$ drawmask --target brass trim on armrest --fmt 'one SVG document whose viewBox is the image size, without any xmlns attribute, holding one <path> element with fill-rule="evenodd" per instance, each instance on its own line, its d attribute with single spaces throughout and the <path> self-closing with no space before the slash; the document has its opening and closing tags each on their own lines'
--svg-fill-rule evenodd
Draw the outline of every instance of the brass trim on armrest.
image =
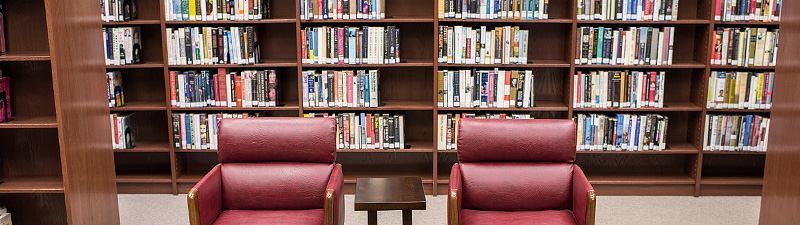
<svg viewBox="0 0 800 225">
<path fill-rule="evenodd" d="M 334 220 L 334 202 L 335 198 L 334 194 L 334 190 L 326 190 L 325 203 L 325 210 L 325 225 L 332 225 L 335 223 Z"/>
<path fill-rule="evenodd" d="M 449 197 L 450 205 L 450 225 L 458 225 L 459 223 L 459 211 L 457 195 L 458 194 L 458 190 L 452 190 L 451 188 Z"/>
<path fill-rule="evenodd" d="M 189 212 L 189 216 L 190 224 L 193 225 L 200 225 L 201 223 L 199 212 L 199 202 L 196 189 L 191 189 L 188 194 L 187 196 Z"/>
<path fill-rule="evenodd" d="M 595 218 L 596 200 L 596 196 L 594 191 L 593 190 L 588 192 L 588 195 L 586 209 L 586 225 L 594 225 L 595 223 Z"/>
</svg>

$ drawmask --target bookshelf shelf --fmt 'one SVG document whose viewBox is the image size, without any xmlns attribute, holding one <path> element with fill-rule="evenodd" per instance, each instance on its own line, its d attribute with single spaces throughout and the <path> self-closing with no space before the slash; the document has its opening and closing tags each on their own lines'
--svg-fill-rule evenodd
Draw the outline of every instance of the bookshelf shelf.
<svg viewBox="0 0 800 225">
<path fill-rule="evenodd" d="M 709 24 L 709 21 L 704 19 L 679 19 L 676 21 L 627 21 L 605 20 L 577 20 L 578 26 L 585 25 L 591 25 L 596 24 L 600 25 L 604 24 L 623 25 L 647 25 L 651 26 L 666 25 L 689 24 L 695 24 L 700 25 Z"/>
<path fill-rule="evenodd" d="M 411 147 L 406 149 L 337 149 L 337 152 L 342 153 L 429 153 L 433 152 L 433 143 L 424 141 L 409 141 L 404 144 Z"/>
<path fill-rule="evenodd" d="M 211 149 L 204 150 L 186 149 L 175 149 L 175 152 L 184 153 L 216 153 L 219 151 L 217 150 L 209 150 Z"/>
<path fill-rule="evenodd" d="M 345 24 L 368 23 L 431 23 L 435 21 L 431 18 L 404 17 L 395 17 L 393 18 L 380 19 L 368 20 L 363 19 L 339 20 L 301 20 L 301 24 L 317 24 L 324 23 Z"/>
<path fill-rule="evenodd" d="M 438 110 L 443 111 L 497 111 L 504 112 L 502 111 L 511 112 L 516 112 L 539 111 L 568 111 L 569 107 L 565 104 L 557 101 L 536 101 L 535 104 L 536 107 L 526 108 L 478 108 L 456 107 L 438 107 Z"/>
<path fill-rule="evenodd" d="M 707 112 L 712 113 L 770 113 L 771 109 L 720 109 L 706 108 Z"/>
<path fill-rule="evenodd" d="M 162 152 L 166 153 L 170 152 L 170 144 L 165 142 L 145 141 L 138 141 L 133 149 L 114 149 L 114 152 L 128 153 L 147 152 L 153 153 L 154 152 Z"/>
<path fill-rule="evenodd" d="M 303 111 L 384 111 L 388 110 L 392 111 L 401 110 L 432 110 L 433 108 L 428 101 L 424 101 L 390 100 L 385 100 L 381 102 L 382 106 L 376 107 L 303 107 Z"/>
<path fill-rule="evenodd" d="M 172 181 L 171 175 L 167 173 L 162 174 L 152 173 L 144 173 L 140 174 L 118 174 L 116 179 L 117 183 L 171 183 Z"/>
<path fill-rule="evenodd" d="M 9 51 L 4 55 L 0 56 L 0 62 L 12 62 L 33 61 L 49 61 L 51 57 L 49 51 Z"/>
<path fill-rule="evenodd" d="M 657 112 L 680 111 L 702 111 L 701 107 L 691 103 L 685 102 L 681 103 L 678 102 L 674 103 L 665 103 L 663 108 L 576 108 L 572 109 L 578 113 L 578 111 L 583 112 L 608 111 L 612 112 L 614 111 L 629 112 Z"/>
<path fill-rule="evenodd" d="M 776 26 L 780 25 L 780 22 L 773 22 L 753 21 L 714 21 L 715 26 L 731 26 L 736 25 L 755 26 Z"/>
<path fill-rule="evenodd" d="M 656 173 L 658 172 L 648 173 L 638 173 L 634 172 L 628 173 L 613 172 L 601 173 L 584 172 L 592 185 L 670 185 L 691 184 L 695 184 L 695 180 L 688 175 L 672 172 Z"/>
<path fill-rule="evenodd" d="M 9 129 L 38 128 L 58 128 L 57 123 L 55 117 L 14 117 L 11 121 L 4 123 L 0 123 L 0 129 Z"/>
<path fill-rule="evenodd" d="M 724 155 L 766 155 L 766 152 L 746 151 L 709 151 L 705 150 L 707 151 L 703 151 L 703 154 Z"/>
<path fill-rule="evenodd" d="M 146 61 L 140 64 L 120 65 L 106 65 L 107 70 L 108 69 L 131 69 L 152 68 L 163 68 L 164 64 L 160 62 L 150 61 Z"/>
<path fill-rule="evenodd" d="M 687 143 L 667 143 L 667 147 L 668 149 L 660 151 L 577 151 L 578 154 L 696 154 L 700 151 L 693 146 Z"/>
<path fill-rule="evenodd" d="M 295 111 L 301 109 L 294 103 L 287 103 L 283 106 L 271 107 L 195 107 L 171 108 L 172 111 Z"/>
<path fill-rule="evenodd" d="M 132 20 L 134 21 L 120 22 L 103 22 L 102 25 L 105 26 L 124 26 L 143 25 L 158 25 L 160 24 L 160 20 Z"/>
<path fill-rule="evenodd" d="M 168 68 L 200 68 L 204 69 L 213 68 L 254 68 L 277 67 L 297 67 L 297 62 L 293 60 L 283 59 L 275 59 L 273 60 L 267 60 L 263 62 L 254 64 L 226 64 L 204 65 L 169 65 Z"/>
<path fill-rule="evenodd" d="M 110 111 L 115 112 L 138 111 L 163 111 L 167 109 L 162 102 L 156 102 L 136 101 L 132 101 L 130 102 L 126 102 L 126 105 L 122 107 L 116 107 L 110 108 Z"/>
<path fill-rule="evenodd" d="M 514 24 L 541 23 L 567 24 L 572 23 L 572 19 L 542 19 L 528 20 L 506 19 L 469 19 L 447 18 L 439 18 L 437 22 L 444 23 L 510 23 Z"/>
<path fill-rule="evenodd" d="M 711 68 L 713 69 L 738 70 L 774 70 L 776 66 L 747 66 L 747 67 L 728 65 L 712 65 Z"/>
<path fill-rule="evenodd" d="M 407 59 L 395 64 L 302 64 L 302 67 L 309 68 L 334 68 L 363 67 L 430 67 L 434 65 L 429 61 L 431 60 L 415 59 Z"/>
<path fill-rule="evenodd" d="M 2 179 L 1 179 L 4 183 L 0 184 L 0 194 L 15 193 L 64 193 L 63 178 L 59 177 L 7 177 Z"/>
<path fill-rule="evenodd" d="M 177 178 L 177 182 L 180 183 L 196 183 L 200 181 L 205 175 L 208 171 L 187 171 L 182 174 Z"/>
<path fill-rule="evenodd" d="M 484 68 L 482 67 L 491 68 L 497 67 L 502 68 L 544 68 L 548 67 L 563 68 L 570 68 L 570 63 L 566 61 L 562 60 L 533 60 L 525 64 L 461 64 L 439 63 L 436 64 L 440 67 L 475 67 Z"/>
<path fill-rule="evenodd" d="M 763 177 L 744 177 L 722 176 L 703 176 L 700 183 L 707 185 L 763 185 Z"/>
<path fill-rule="evenodd" d="M 225 21 L 220 20 L 216 21 L 166 21 L 165 24 L 170 25 L 182 25 L 191 26 L 214 25 L 241 25 L 264 24 L 292 24 L 297 21 L 294 19 L 264 19 L 262 20 L 255 20 L 237 21 L 233 21 L 229 20 Z"/>
<path fill-rule="evenodd" d="M 707 67 L 705 64 L 697 62 L 685 61 L 674 61 L 672 65 L 575 65 L 576 68 L 591 68 L 604 69 L 608 68 L 609 69 L 613 68 L 626 69 L 699 69 Z"/>
</svg>

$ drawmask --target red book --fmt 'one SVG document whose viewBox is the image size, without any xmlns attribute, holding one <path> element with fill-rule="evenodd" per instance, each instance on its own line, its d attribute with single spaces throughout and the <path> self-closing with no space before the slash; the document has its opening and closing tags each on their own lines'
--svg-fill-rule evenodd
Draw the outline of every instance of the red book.
<svg viewBox="0 0 800 225">
<path fill-rule="evenodd" d="M 655 103 L 656 83 L 656 72 L 650 72 L 649 92 L 648 103 L 649 103 L 648 106 L 649 108 L 653 108 L 655 107 Z"/>
<path fill-rule="evenodd" d="M 374 140 L 373 135 L 374 129 L 366 129 L 367 141 L 367 145 L 371 147 L 367 147 L 367 149 L 371 149 L 374 144 Z M 368 127 L 372 125 L 371 118 L 371 114 L 366 114 L 365 117 L 366 117 L 365 120 L 366 122 L 365 127 Z"/>
<path fill-rule="evenodd" d="M 645 3 L 644 8 L 644 14 L 643 14 L 645 18 L 649 18 L 644 20 L 652 20 L 652 0 L 645 0 L 644 3 Z"/>
<path fill-rule="evenodd" d="M 355 99 L 353 95 L 353 72 L 351 71 L 347 71 L 347 88 L 348 98 L 347 100 L 348 106 L 353 106 L 354 100 Z"/>
<path fill-rule="evenodd" d="M 170 71 L 169 73 L 170 85 L 171 103 L 171 107 L 177 107 L 177 103 L 175 85 L 175 71 Z M 2 118 L 0 116 L 0 122 L 2 122 Z"/>
<path fill-rule="evenodd" d="M 220 77 L 218 80 L 218 90 L 220 94 L 220 98 L 217 99 L 223 102 L 219 105 L 225 107 L 229 106 L 228 105 L 228 101 L 227 94 L 228 94 L 226 84 L 227 86 L 227 76 L 226 69 L 224 68 L 218 68 L 218 74 Z"/>
<path fill-rule="evenodd" d="M 235 81 L 236 103 L 236 107 L 243 107 L 242 98 L 242 87 L 241 82 L 242 82 L 241 78 L 243 77 L 235 75 Z"/>
<path fill-rule="evenodd" d="M 749 17 L 749 21 L 753 21 L 755 20 L 755 16 L 757 5 L 756 0 L 751 0 Z"/>
<path fill-rule="evenodd" d="M 578 93 L 581 93 L 583 90 L 581 86 L 581 81 L 579 80 L 583 77 L 582 72 L 578 71 L 577 74 L 577 81 L 576 83 L 577 87 L 575 87 Z M 581 103 L 580 94 L 575 94 L 575 103 Z"/>
<path fill-rule="evenodd" d="M 714 19 L 718 21 L 721 20 L 721 13 L 722 5 L 724 0 L 716 0 L 715 12 L 715 16 Z M 675 10 L 674 8 L 673 10 Z"/>
<path fill-rule="evenodd" d="M 344 32 L 345 34 L 344 28 L 337 28 L 336 30 L 338 43 L 337 46 L 337 53 L 338 63 L 340 64 L 344 64 L 344 51 L 345 51 L 344 47 L 344 43 L 346 40 L 344 38 Z"/>
<path fill-rule="evenodd" d="M 307 56 L 306 43 L 306 32 L 305 30 L 301 30 L 301 39 L 300 37 L 301 45 L 300 43 L 301 49 L 301 59 L 307 59 L 311 58 Z"/>
<path fill-rule="evenodd" d="M 467 38 L 465 42 L 466 44 L 466 52 L 465 59 L 470 59 L 471 57 L 471 38 Z"/>
<path fill-rule="evenodd" d="M 222 100 L 220 94 L 219 76 L 218 74 L 214 74 L 212 79 L 211 82 L 213 95 L 215 102 L 216 103 L 212 106 L 217 106 L 215 107 L 221 106 L 221 102 Z"/>
<path fill-rule="evenodd" d="M 506 92 L 501 94 L 504 94 L 504 98 L 505 106 L 509 106 L 508 105 L 510 101 L 510 89 L 511 77 L 511 73 L 510 71 L 506 71 L 505 74 L 505 86 L 504 91 Z"/>
</svg>

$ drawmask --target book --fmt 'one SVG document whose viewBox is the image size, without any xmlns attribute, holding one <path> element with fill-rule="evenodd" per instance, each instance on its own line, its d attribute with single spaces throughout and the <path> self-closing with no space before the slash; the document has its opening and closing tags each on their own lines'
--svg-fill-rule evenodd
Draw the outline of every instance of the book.
<svg viewBox="0 0 800 225">
<path fill-rule="evenodd" d="M 101 0 L 101 9 L 102 13 L 101 17 L 103 21 L 108 22 L 126 22 L 138 19 L 138 7 L 137 0 Z"/>
<path fill-rule="evenodd" d="M 578 71 L 573 77 L 573 89 L 575 93 L 572 104 L 574 108 L 664 108 L 664 82 L 666 75 L 666 71 L 636 71 L 624 70 L 622 71 Z"/>
<path fill-rule="evenodd" d="M 726 28 L 718 27 L 714 32 L 714 39 L 715 47 L 710 62 L 713 65 L 724 65 L 744 67 L 759 66 L 775 66 L 777 59 L 776 54 L 778 47 L 778 41 L 779 29 L 755 28 L 746 27 L 740 28 Z"/>
<path fill-rule="evenodd" d="M 303 88 L 302 92 L 303 96 L 303 107 L 363 107 L 372 108 L 381 106 L 379 99 L 379 81 L 380 79 L 379 70 L 324 70 L 320 71 L 312 70 L 302 71 Z"/>
<path fill-rule="evenodd" d="M 12 225 L 11 213 L 8 212 L 8 209 L 4 206 L 0 205 L 0 225 Z M 2 181 L 0 181 L 0 184 L 2 184 Z"/>
<path fill-rule="evenodd" d="M 572 117 L 576 124 L 577 135 L 576 140 L 577 150 L 582 151 L 661 151 L 669 147 L 665 144 L 669 117 L 657 114 L 616 114 L 612 115 L 596 114 L 578 114 Z"/>
<path fill-rule="evenodd" d="M 632 27 L 624 28 L 594 27 L 578 27 L 576 32 L 578 37 L 576 44 L 575 64 L 581 65 L 672 65 L 672 44 L 674 41 L 674 27 Z"/>
<path fill-rule="evenodd" d="M 254 27 L 183 27 L 181 28 L 166 28 L 167 37 L 168 61 L 169 65 L 214 65 L 225 64 L 252 65 L 260 62 L 260 58 L 258 40 L 258 35 Z"/>
<path fill-rule="evenodd" d="M 252 0 L 242 1 L 220 0 L 164 0 L 164 8 L 167 21 L 247 21 L 269 19 L 271 14 L 270 9 L 270 0 Z"/>
<path fill-rule="evenodd" d="M 745 151 L 766 152 L 769 134 L 770 118 L 758 115 L 707 115 L 705 119 L 703 146 L 703 151 Z"/>
<path fill-rule="evenodd" d="M 457 145 L 457 132 L 460 119 L 465 118 L 488 119 L 534 119 L 534 117 L 527 113 L 513 113 L 509 114 L 503 113 L 449 113 L 445 114 L 437 114 L 437 128 L 438 132 L 437 143 L 437 149 L 442 150 L 455 150 Z"/>
<path fill-rule="evenodd" d="M 265 116 L 260 113 L 173 113 L 172 118 L 173 124 L 178 124 L 178 126 L 173 125 L 173 144 L 176 149 L 193 150 L 209 150 L 218 148 L 218 135 L 219 129 L 218 125 L 219 121 L 225 118 L 243 118 L 260 117 Z"/>
<path fill-rule="evenodd" d="M 630 0 L 605 0 L 601 1 L 595 0 L 578 0 L 577 5 L 577 16 L 578 20 L 608 20 L 631 21 L 676 21 L 678 13 L 678 0 L 650 0 L 646 1 Z"/>
<path fill-rule="evenodd" d="M 503 70 L 496 68 L 493 70 L 479 70 L 475 69 L 467 70 L 443 70 L 437 72 L 437 80 L 439 81 L 437 93 L 437 106 L 442 107 L 471 108 L 526 108 L 535 107 L 534 95 L 534 84 L 535 76 L 531 70 Z M 502 81 L 502 88 L 493 88 L 492 81 Z M 491 104 L 490 99 L 498 99 L 503 98 L 503 104 Z"/>
<path fill-rule="evenodd" d="M 170 71 L 170 92 L 172 107 L 180 108 L 191 107 L 237 107 L 242 108 L 265 107 L 276 107 L 281 105 L 278 94 L 279 83 L 276 70 L 247 70 L 228 73 L 224 68 L 213 72 L 209 70 L 193 71 Z"/>
<path fill-rule="evenodd" d="M 116 149 L 134 149 L 138 134 L 137 127 L 135 116 L 137 114 L 134 112 L 128 112 L 124 113 L 117 113 L 111 114 L 111 118 L 110 116 L 112 127 L 113 147 Z"/>
<path fill-rule="evenodd" d="M 7 122 L 11 121 L 11 91 L 10 87 L 11 79 L 10 77 L 3 77 L 2 71 L 0 71 L 0 123 Z"/>
<path fill-rule="evenodd" d="M 548 11 L 549 5 L 549 0 L 531 0 L 507 1 L 497 1 L 473 0 L 469 1 L 455 0 L 439 0 L 438 17 L 443 18 L 476 19 L 509 19 L 522 20 L 549 19 L 549 15 Z"/>
<path fill-rule="evenodd" d="M 712 71 L 709 77 L 709 82 L 707 103 L 707 107 L 711 109 L 770 109 L 772 104 L 772 89 L 775 77 L 775 72 L 741 71 Z"/>
<path fill-rule="evenodd" d="M 767 22 L 780 21 L 781 4 L 782 0 L 747 0 L 743 1 L 717 0 L 713 2 L 715 6 L 714 17 L 714 21 L 750 21 Z"/>
<path fill-rule="evenodd" d="M 109 100 L 109 106 L 113 108 L 114 107 L 120 107 L 125 106 L 125 100 L 123 88 L 122 83 L 121 71 L 113 71 L 107 73 L 107 80 Z"/>
<path fill-rule="evenodd" d="M 307 27 L 300 31 L 301 35 L 301 51 L 302 63 L 307 64 L 394 64 L 401 63 L 400 52 L 400 29 L 395 26 L 377 27 L 370 26 L 356 27 L 332 27 L 325 26 L 321 27 Z"/>
<path fill-rule="evenodd" d="M 336 145 L 338 149 L 407 149 L 411 147 L 406 145 L 405 126 L 405 116 L 400 114 L 378 113 L 365 113 L 307 113 L 302 116 L 307 117 L 335 118 L 336 123 L 337 132 Z"/>
<path fill-rule="evenodd" d="M 438 45 L 438 57 L 437 59 L 439 63 L 459 64 L 528 64 L 529 38 L 529 31 L 521 29 L 517 26 L 488 27 L 484 26 L 476 27 L 452 26 L 439 26 L 438 30 L 442 38 Z"/>
<path fill-rule="evenodd" d="M 143 55 L 141 43 L 141 29 L 138 27 L 116 27 L 112 28 L 103 28 L 104 48 L 106 55 L 106 65 L 120 65 L 139 64 L 143 62 Z"/>
<path fill-rule="evenodd" d="M 301 20 L 351 20 L 360 19 L 365 20 L 386 19 L 386 14 L 385 3 L 383 0 L 379 1 L 373 0 L 300 0 L 299 3 Z"/>
</svg>

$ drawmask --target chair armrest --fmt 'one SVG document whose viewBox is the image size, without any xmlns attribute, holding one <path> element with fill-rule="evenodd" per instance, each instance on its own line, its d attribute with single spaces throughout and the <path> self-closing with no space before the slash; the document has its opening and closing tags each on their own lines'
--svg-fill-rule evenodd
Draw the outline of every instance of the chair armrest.
<svg viewBox="0 0 800 225">
<path fill-rule="evenodd" d="M 573 165 L 573 212 L 579 225 L 594 225 L 595 214 L 596 198 L 594 190 L 582 170 L 577 165 Z"/>
<path fill-rule="evenodd" d="M 326 188 L 324 209 L 325 213 L 325 225 L 343 225 L 344 223 L 345 213 L 343 185 L 343 174 L 341 165 L 337 164 L 332 171 L 331 176 Z"/>
<path fill-rule="evenodd" d="M 449 189 L 447 205 L 448 225 L 456 225 L 460 224 L 459 215 L 461 208 L 461 200 L 462 202 L 461 193 L 461 179 L 460 168 L 458 162 L 452 166 L 451 173 L 449 183 Z"/>
<path fill-rule="evenodd" d="M 193 225 L 211 225 L 217 218 L 221 212 L 221 164 L 218 164 L 197 183 L 188 193 L 188 201 L 190 224 Z"/>
</svg>

